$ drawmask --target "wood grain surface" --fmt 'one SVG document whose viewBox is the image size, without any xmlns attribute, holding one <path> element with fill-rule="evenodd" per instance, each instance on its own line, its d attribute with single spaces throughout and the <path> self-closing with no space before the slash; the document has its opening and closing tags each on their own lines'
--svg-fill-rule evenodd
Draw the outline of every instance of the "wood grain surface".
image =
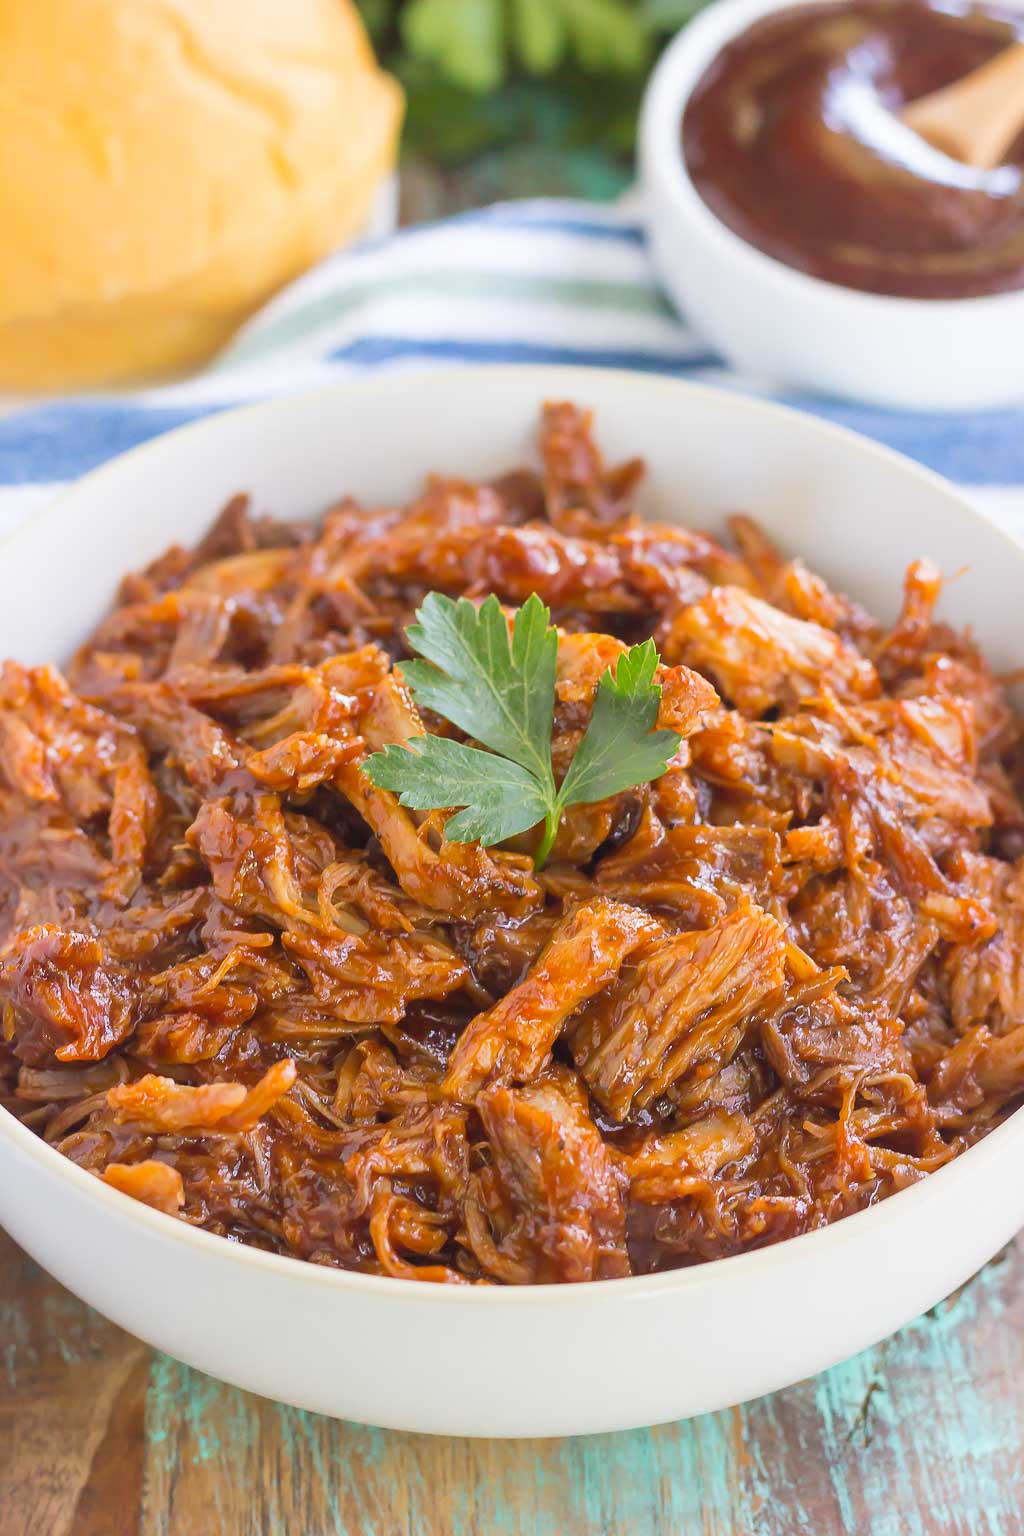
<svg viewBox="0 0 1024 1536">
<path fill-rule="evenodd" d="M 1018 1536 L 1024 1529 L 1024 1246 L 1020 1239 L 953 1297 L 886 1343 L 821 1377 L 731 1411 L 648 1431 L 550 1441 L 494 1442 L 434 1438 L 380 1431 L 296 1411 L 226 1386 L 147 1349 L 74 1299 L 0 1233 L 0 1536 L 833 1536 Z"/>
</svg>

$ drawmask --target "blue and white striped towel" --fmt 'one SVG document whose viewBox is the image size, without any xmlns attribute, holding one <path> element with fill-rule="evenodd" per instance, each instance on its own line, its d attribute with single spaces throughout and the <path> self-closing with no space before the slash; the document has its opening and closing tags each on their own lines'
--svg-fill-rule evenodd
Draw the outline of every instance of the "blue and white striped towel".
<svg viewBox="0 0 1024 1536">
<path fill-rule="evenodd" d="M 501 204 L 367 243 L 327 261 L 283 292 L 245 328 L 211 368 L 185 382 L 146 391 L 40 402 L 0 417 L 0 532 L 14 527 L 60 487 L 106 459 L 164 430 L 232 405 L 369 371 L 468 362 L 558 362 L 623 367 L 670 374 L 762 393 L 756 381 L 739 377 L 703 346 L 672 311 L 653 278 L 640 225 L 623 209 L 560 199 Z M 1015 409 L 957 417 L 898 413 L 791 395 L 789 402 L 853 427 L 906 453 L 963 484 L 983 511 L 1024 533 L 1024 411 Z"/>
</svg>

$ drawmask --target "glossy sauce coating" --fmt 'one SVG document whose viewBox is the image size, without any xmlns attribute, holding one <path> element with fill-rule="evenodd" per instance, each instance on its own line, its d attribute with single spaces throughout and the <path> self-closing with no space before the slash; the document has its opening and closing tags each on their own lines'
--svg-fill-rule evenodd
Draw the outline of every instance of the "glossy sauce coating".
<svg viewBox="0 0 1024 1536">
<path fill-rule="evenodd" d="M 618 1278 L 743 1252 L 842 1218 L 923 1178 L 997 1124 L 1024 1095 L 1024 841 L 1019 724 L 977 648 L 934 618 L 942 578 L 923 562 L 910 568 L 897 624 L 885 627 L 738 516 L 728 542 L 682 526 L 641 522 L 631 508 L 641 464 L 606 465 L 582 410 L 554 403 L 542 413 L 539 466 L 481 483 L 435 477 L 409 506 L 336 504 L 317 525 L 274 524 L 235 499 L 198 549 L 175 549 L 123 583 L 117 603 L 62 677 L 54 668 L 0 667 L 0 1104 L 113 1189 L 198 1228 L 312 1262 L 433 1283 L 526 1284 Z M 444 841 L 445 813 L 415 814 L 362 774 L 366 754 L 429 729 L 403 681 L 407 625 L 430 589 L 517 602 L 536 590 L 560 627 L 551 755 L 563 775 L 591 715 L 598 681 L 630 642 L 652 634 L 661 653 L 659 718 L 682 742 L 663 776 L 567 813 L 547 865 L 534 868 L 535 831 L 498 849 Z"/>
<path fill-rule="evenodd" d="M 683 149 L 688 173 L 704 201 L 721 220 L 750 244 L 792 267 L 839 285 L 885 294 L 934 299 L 983 295 L 1024 286 L 1024 138 L 1013 146 L 1005 164 L 988 171 L 968 167 L 935 150 L 897 118 L 903 105 L 965 76 L 1022 36 L 1022 16 L 985 6 L 933 5 L 920 0 L 846 0 L 788 8 L 755 24 L 721 51 L 693 92 L 683 118 Z"/>
</svg>

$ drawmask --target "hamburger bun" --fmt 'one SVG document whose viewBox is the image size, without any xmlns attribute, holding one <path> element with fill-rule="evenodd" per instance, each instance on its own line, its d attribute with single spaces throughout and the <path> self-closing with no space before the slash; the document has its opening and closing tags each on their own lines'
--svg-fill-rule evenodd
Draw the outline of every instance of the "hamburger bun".
<svg viewBox="0 0 1024 1536">
<path fill-rule="evenodd" d="M 0 388 L 22 390 L 116 382 L 191 368 L 210 356 L 245 318 L 283 284 L 361 228 L 380 180 L 393 166 L 403 104 L 399 86 L 379 69 L 352 0 L 0 0 Z"/>
</svg>

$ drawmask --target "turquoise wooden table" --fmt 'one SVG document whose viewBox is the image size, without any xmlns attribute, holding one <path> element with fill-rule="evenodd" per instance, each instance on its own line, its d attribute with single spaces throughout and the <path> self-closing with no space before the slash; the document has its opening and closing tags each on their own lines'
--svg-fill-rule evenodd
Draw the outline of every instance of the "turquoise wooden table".
<svg viewBox="0 0 1024 1536">
<path fill-rule="evenodd" d="M 0 1234 L 0 1536 L 635 1536 L 1018 1536 L 1024 1529 L 1024 1247 L 1019 1240 L 955 1296 L 881 1346 L 812 1381 L 737 1409 L 654 1430 L 556 1441 L 492 1442 L 441 1439 L 379 1431 L 301 1413 L 224 1386 L 144 1347 L 74 1299 Z"/>
</svg>

